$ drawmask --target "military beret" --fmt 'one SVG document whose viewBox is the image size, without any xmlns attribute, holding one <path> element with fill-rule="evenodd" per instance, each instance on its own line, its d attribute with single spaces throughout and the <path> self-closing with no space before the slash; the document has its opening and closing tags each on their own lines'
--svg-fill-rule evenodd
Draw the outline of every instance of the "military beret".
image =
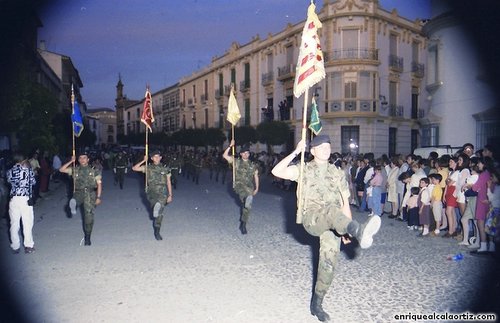
<svg viewBox="0 0 500 323">
<path fill-rule="evenodd" d="M 161 157 L 161 151 L 157 149 L 150 151 L 149 156 L 152 157 L 155 155 L 160 155 Z"/>
<path fill-rule="evenodd" d="M 245 144 L 241 146 L 240 153 L 241 153 L 245 152 L 250 151 L 250 146 L 249 144 Z"/>
<path fill-rule="evenodd" d="M 89 153 L 84 149 L 81 149 L 77 151 L 76 154 L 77 157 L 84 155 L 87 155 L 88 157 Z"/>
<path fill-rule="evenodd" d="M 312 141 L 311 139 L 310 146 L 311 147 L 315 147 L 320 145 L 324 143 L 331 143 L 330 138 L 328 135 L 321 135 L 314 137 Z"/>
</svg>

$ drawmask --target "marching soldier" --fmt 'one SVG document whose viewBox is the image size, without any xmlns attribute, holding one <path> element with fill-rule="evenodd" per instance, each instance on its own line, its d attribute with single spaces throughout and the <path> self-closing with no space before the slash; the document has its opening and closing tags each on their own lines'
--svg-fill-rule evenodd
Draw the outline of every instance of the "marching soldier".
<svg viewBox="0 0 500 323">
<path fill-rule="evenodd" d="M 229 151 L 235 144 L 234 140 L 231 140 L 230 145 L 223 153 L 223 158 L 235 167 L 236 167 L 236 171 L 234 187 L 235 192 L 238 194 L 242 204 L 242 212 L 240 222 L 240 230 L 242 234 L 247 234 L 247 230 L 246 225 L 248 221 L 253 200 L 253 196 L 257 195 L 259 188 L 259 174 L 257 165 L 249 159 L 250 153 L 249 145 L 243 145 L 240 151 L 240 155 L 241 159 L 235 159 L 229 155 Z"/>
<path fill-rule="evenodd" d="M 178 180 L 177 181 L 178 176 L 181 172 L 182 163 L 182 159 L 179 155 L 179 154 L 175 152 L 173 153 L 172 153 L 171 157 L 168 162 L 168 165 L 171 171 L 171 182 L 173 186 L 174 189 L 176 189 Z"/>
<path fill-rule="evenodd" d="M 154 222 L 153 220 L 154 236 L 156 240 L 162 240 L 162 236 L 160 234 L 160 230 L 163 217 L 163 212 L 167 204 L 172 202 L 173 194 L 172 196 L 171 173 L 170 169 L 161 163 L 162 156 L 160 151 L 156 150 L 150 153 L 150 157 L 154 164 L 147 166 L 147 183 L 146 196 L 153 210 L 153 214 Z M 146 173 L 146 168 L 145 164 L 148 160 L 148 156 L 144 156 L 144 159 L 133 166 L 132 170 L 138 172 Z"/>
<path fill-rule="evenodd" d="M 114 171 L 114 182 L 115 186 L 118 182 L 120 189 L 123 189 L 124 178 L 127 173 L 128 160 L 125 154 L 121 151 L 119 151 L 117 156 L 114 160 L 113 173 Z"/>
<path fill-rule="evenodd" d="M 62 166 L 59 170 L 61 173 L 65 173 L 73 177 L 75 190 L 73 196 L 70 200 L 69 205 L 72 216 L 76 215 L 76 207 L 83 204 L 84 212 L 84 242 L 85 246 L 91 246 L 91 241 L 90 239 L 94 222 L 94 208 L 101 203 L 102 183 L 102 178 L 101 171 L 95 169 L 89 165 L 89 158 L 86 152 L 83 151 L 78 154 L 78 161 L 79 165 L 74 168 L 74 174 L 71 166 L 75 161 L 75 156 L 72 156 L 71 160 Z"/>
<path fill-rule="evenodd" d="M 373 216 L 366 223 L 361 224 L 352 219 L 349 201 L 349 187 L 343 171 L 328 162 L 331 151 L 331 142 L 328 136 L 321 135 L 314 137 L 310 144 L 310 151 L 314 159 L 304 165 L 303 171 L 302 188 L 297 219 L 297 223 L 302 223 L 305 229 L 310 235 L 319 237 L 320 243 L 319 258 L 317 279 L 315 284 L 314 293 L 310 306 L 310 312 L 321 321 L 327 321 L 331 318 L 322 307 L 323 300 L 332 282 L 340 250 L 341 242 L 350 243 L 352 237 L 357 239 L 361 248 L 368 248 L 372 245 L 373 237 L 379 230 L 381 221 L 379 216 Z M 301 140 L 294 151 L 279 162 L 272 170 L 272 174 L 278 177 L 294 181 L 299 181 L 300 165 L 291 165 L 292 160 L 305 148 L 305 141 Z"/>
</svg>

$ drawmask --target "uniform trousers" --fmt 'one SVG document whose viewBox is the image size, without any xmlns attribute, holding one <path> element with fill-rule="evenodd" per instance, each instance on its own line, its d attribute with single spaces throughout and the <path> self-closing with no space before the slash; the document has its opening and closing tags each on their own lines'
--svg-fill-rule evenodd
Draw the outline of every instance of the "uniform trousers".
<svg viewBox="0 0 500 323">
<path fill-rule="evenodd" d="M 93 190 L 76 190 L 73 197 L 74 197 L 77 207 L 83 205 L 84 213 L 83 219 L 84 227 L 84 233 L 89 236 L 92 232 L 94 221 L 94 213 L 96 198 L 96 192 Z"/>
<path fill-rule="evenodd" d="M 324 208 L 316 210 L 308 209 L 303 213 L 303 225 L 306 231 L 311 235 L 320 237 L 320 247 L 318 269 L 317 280 L 315 286 L 315 293 L 320 297 L 324 297 L 330 286 L 333 280 L 334 275 L 334 271 L 340 251 L 341 241 L 341 236 L 347 233 L 347 226 L 352 220 L 343 214 L 341 210 L 334 206 L 328 206 Z M 335 235 L 331 230 L 335 230 L 340 236 Z"/>
<path fill-rule="evenodd" d="M 10 225 L 11 247 L 14 251 L 20 248 L 20 238 L 19 233 L 21 220 L 23 225 L 24 246 L 29 248 L 33 248 L 34 244 L 32 232 L 34 221 L 34 217 L 33 206 L 29 206 L 27 202 L 29 198 L 28 196 L 13 196 L 10 201 L 9 205 Z"/>
</svg>

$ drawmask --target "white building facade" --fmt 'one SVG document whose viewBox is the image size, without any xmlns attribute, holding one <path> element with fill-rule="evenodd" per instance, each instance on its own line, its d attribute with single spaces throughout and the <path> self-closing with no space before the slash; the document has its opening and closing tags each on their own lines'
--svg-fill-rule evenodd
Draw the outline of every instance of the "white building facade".
<svg viewBox="0 0 500 323">
<path fill-rule="evenodd" d="M 333 151 L 353 154 L 371 152 L 377 156 L 383 154 L 409 153 L 420 144 L 420 118 L 425 115 L 429 104 L 425 90 L 425 66 L 427 51 L 427 41 L 422 32 L 423 23 L 419 20 L 411 21 L 399 16 L 396 11 L 389 12 L 379 7 L 377 0 L 348 0 L 326 1 L 318 14 L 323 26 L 319 33 L 325 57 L 326 78 L 309 91 L 310 96 L 315 94 L 323 127 L 322 133 L 331 135 Z M 181 128 L 213 127 L 228 128 L 226 120 L 229 91 L 233 84 L 242 118 L 238 124 L 255 126 L 268 119 L 287 121 L 293 130 L 286 148 L 290 149 L 300 140 L 304 99 L 293 97 L 293 84 L 302 31 L 305 21 L 301 21 L 263 39 L 257 35 L 244 45 L 233 43 L 224 55 L 214 58 L 208 66 L 179 81 L 180 119 Z"/>
</svg>

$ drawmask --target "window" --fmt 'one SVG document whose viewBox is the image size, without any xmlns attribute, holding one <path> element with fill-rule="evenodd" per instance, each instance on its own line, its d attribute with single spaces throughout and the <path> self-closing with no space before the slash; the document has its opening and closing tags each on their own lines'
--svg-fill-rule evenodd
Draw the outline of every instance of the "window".
<svg viewBox="0 0 500 323">
<path fill-rule="evenodd" d="M 250 86 L 250 63 L 245 63 L 244 66 L 244 76 L 245 86 L 248 87 Z"/>
<path fill-rule="evenodd" d="M 250 124 L 250 99 L 245 99 L 244 103 L 245 109 L 245 123 L 244 121 L 245 126 L 249 126 Z"/>
<path fill-rule="evenodd" d="M 398 55 L 397 47 L 398 43 L 398 36 L 395 34 L 390 34 L 389 39 L 389 45 L 390 55 L 398 56 L 396 55 Z"/>
<path fill-rule="evenodd" d="M 272 72 L 273 70 L 273 54 L 271 53 L 269 54 L 267 54 L 267 72 Z"/>
<path fill-rule="evenodd" d="M 341 153 L 344 154 L 351 153 L 349 154 L 355 155 L 359 153 L 359 126 L 341 126 Z"/>
<path fill-rule="evenodd" d="M 205 100 L 208 100 L 208 80 L 204 80 L 204 90 Z"/>
<path fill-rule="evenodd" d="M 235 68 L 232 68 L 231 71 L 231 83 L 236 85 L 236 72 Z"/>
<path fill-rule="evenodd" d="M 413 43 L 412 41 L 412 62 L 418 63 L 419 61 L 419 43 L 414 41 Z"/>
<path fill-rule="evenodd" d="M 342 74 L 338 72 L 336 72 L 331 74 L 331 98 L 334 100 L 340 100 L 343 98 L 342 95 Z"/>
<path fill-rule="evenodd" d="M 439 145 L 439 125 L 426 125 L 421 127 L 421 146 L 432 146 Z"/>
<path fill-rule="evenodd" d="M 411 132 L 411 152 L 412 152 L 418 147 L 418 143 L 419 131 L 418 129 L 412 129 Z"/>
<path fill-rule="evenodd" d="M 208 109 L 205 109 L 204 111 L 205 125 L 205 129 L 209 128 L 208 127 Z"/>
<path fill-rule="evenodd" d="M 136 113 L 136 118 L 140 118 L 140 108 L 137 108 Z"/>
<path fill-rule="evenodd" d="M 370 79 L 370 73 L 365 71 L 361 71 L 359 77 L 360 84 L 359 87 L 359 98 L 362 99 L 370 99 L 374 98 L 371 95 L 372 91 L 370 91 L 371 82 Z"/>
<path fill-rule="evenodd" d="M 393 105 L 391 106 L 397 105 L 397 84 L 398 83 L 390 81 L 392 82 L 389 82 L 389 105 Z"/>
<path fill-rule="evenodd" d="M 397 144 L 397 128 L 391 127 L 389 129 L 389 142 L 388 144 L 389 150 L 388 152 L 391 157 L 396 155 L 397 153 L 397 148 L 396 150 Z"/>
<path fill-rule="evenodd" d="M 342 30 L 342 48 L 343 50 L 352 49 L 356 49 L 358 48 L 359 40 L 359 30 L 357 29 L 346 29 Z"/>
<path fill-rule="evenodd" d="M 223 81 L 223 74 L 221 73 L 217 76 L 219 76 L 219 95 L 220 95 L 224 94 L 222 92 L 224 88 Z"/>
<path fill-rule="evenodd" d="M 411 106 L 411 115 L 412 119 L 418 119 L 419 116 L 418 111 L 418 105 L 419 93 L 419 89 L 415 87 L 412 87 Z"/>
<path fill-rule="evenodd" d="M 287 46 L 286 49 L 286 57 L 287 65 L 294 64 L 295 64 L 296 59 L 294 57 L 294 53 L 293 46 Z"/>
<path fill-rule="evenodd" d="M 430 86 L 439 82 L 438 60 L 439 58 L 438 46 L 439 45 L 435 44 L 430 46 L 429 47 L 428 51 L 427 64 L 427 82 Z"/>
<path fill-rule="evenodd" d="M 346 72 L 344 75 L 344 98 L 347 99 L 355 99 L 357 96 L 357 76 L 355 72 Z"/>
</svg>

